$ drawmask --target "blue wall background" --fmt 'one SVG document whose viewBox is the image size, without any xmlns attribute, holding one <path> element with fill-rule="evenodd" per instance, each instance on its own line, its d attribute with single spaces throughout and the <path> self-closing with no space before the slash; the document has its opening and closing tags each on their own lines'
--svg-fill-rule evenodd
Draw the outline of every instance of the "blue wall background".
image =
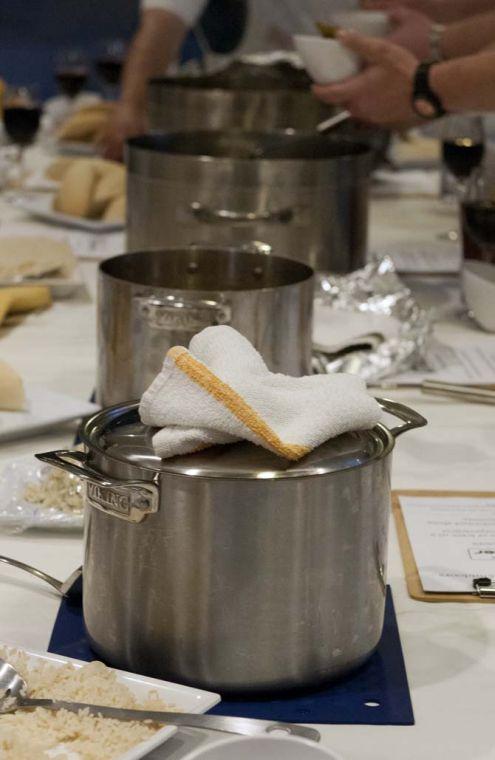
<svg viewBox="0 0 495 760">
<path fill-rule="evenodd" d="M 85 49 L 91 59 L 105 41 L 117 38 L 130 39 L 137 25 L 138 19 L 138 0 L 0 0 L 0 76 L 13 85 L 37 84 L 43 98 L 55 94 L 57 90 L 53 76 L 54 62 L 57 51 L 65 48 L 76 47 Z M 100 89 L 94 74 L 87 89 Z"/>
</svg>

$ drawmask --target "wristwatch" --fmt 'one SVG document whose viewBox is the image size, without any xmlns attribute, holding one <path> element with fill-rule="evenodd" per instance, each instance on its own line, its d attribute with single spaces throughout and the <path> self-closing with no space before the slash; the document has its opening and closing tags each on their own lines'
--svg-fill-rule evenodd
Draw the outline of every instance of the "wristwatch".
<svg viewBox="0 0 495 760">
<path fill-rule="evenodd" d="M 434 61 L 427 61 L 419 64 L 416 70 L 413 83 L 412 102 L 412 108 L 422 119 L 434 119 L 445 115 L 446 111 L 443 106 L 440 98 L 432 89 L 429 82 L 429 73 Z"/>
</svg>

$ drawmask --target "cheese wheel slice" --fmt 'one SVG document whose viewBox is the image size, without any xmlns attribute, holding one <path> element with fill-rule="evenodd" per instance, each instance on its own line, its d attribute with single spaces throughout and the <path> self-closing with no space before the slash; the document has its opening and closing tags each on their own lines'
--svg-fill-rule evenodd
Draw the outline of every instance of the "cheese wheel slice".
<svg viewBox="0 0 495 760">
<path fill-rule="evenodd" d="M 22 381 L 17 372 L 9 365 L 0 359 L 0 410 L 9 411 L 20 411 L 25 410 L 27 405 L 26 401 L 26 397 Z"/>
</svg>

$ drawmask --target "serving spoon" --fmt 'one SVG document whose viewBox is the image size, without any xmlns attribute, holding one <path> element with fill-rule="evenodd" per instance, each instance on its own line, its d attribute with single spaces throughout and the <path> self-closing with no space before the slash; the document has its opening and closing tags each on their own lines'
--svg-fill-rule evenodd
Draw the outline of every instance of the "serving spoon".
<svg viewBox="0 0 495 760">
<path fill-rule="evenodd" d="M 92 715 L 127 721 L 145 721 L 213 730 L 229 733 L 252 736 L 275 733 L 284 733 L 289 735 L 302 737 L 317 742 L 321 739 L 320 733 L 316 729 L 289 723 L 244 718 L 188 713 L 141 710 L 103 706 L 47 699 L 33 699 L 28 697 L 27 684 L 13 666 L 0 658 L 0 714 L 6 714 L 22 709 L 33 709 L 39 707 L 54 711 L 63 710 L 76 713 L 83 709 Z"/>
</svg>

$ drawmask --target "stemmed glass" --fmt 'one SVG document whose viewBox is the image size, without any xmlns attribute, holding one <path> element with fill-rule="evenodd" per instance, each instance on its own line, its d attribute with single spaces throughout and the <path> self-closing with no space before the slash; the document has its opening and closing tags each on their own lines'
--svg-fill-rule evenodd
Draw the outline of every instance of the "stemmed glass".
<svg viewBox="0 0 495 760">
<path fill-rule="evenodd" d="M 61 91 L 67 97 L 72 100 L 81 92 L 85 85 L 89 74 L 89 66 L 84 54 L 80 51 L 76 49 L 71 49 L 60 52 L 57 56 L 55 63 L 55 76 Z"/>
<path fill-rule="evenodd" d="M 103 46 L 101 52 L 95 60 L 96 71 L 103 84 L 106 97 L 110 99 L 117 96 L 122 74 L 123 67 L 126 53 L 126 45 L 124 41 L 119 39 L 115 39 L 107 42 Z"/>
<path fill-rule="evenodd" d="M 464 240 L 464 258 L 473 258 L 495 264 L 495 181 L 485 173 L 478 175 L 468 188 L 461 206 L 461 216 Z"/>
<path fill-rule="evenodd" d="M 23 162 L 25 148 L 32 144 L 39 130 L 42 112 L 41 104 L 32 87 L 11 87 L 6 90 L 4 98 L 3 117 L 5 131 L 11 142 L 17 147 L 16 158 L 16 176 L 14 180 L 15 184 L 21 184 L 23 177 Z"/>
<path fill-rule="evenodd" d="M 442 197 L 451 196 L 456 200 L 461 201 L 465 194 L 474 172 L 480 167 L 485 152 L 483 123 L 481 117 L 472 115 L 449 116 L 445 121 L 442 137 L 442 156 L 443 160 L 442 173 Z M 438 235 L 440 239 L 455 241 L 459 239 L 458 231 L 454 229 Z"/>
<path fill-rule="evenodd" d="M 484 154 L 484 132 L 482 119 L 478 116 L 466 115 L 449 117 L 446 121 L 442 138 L 442 155 L 444 164 L 454 183 L 455 195 L 461 199 L 465 193 L 470 179 L 473 173 L 481 164 Z"/>
</svg>

